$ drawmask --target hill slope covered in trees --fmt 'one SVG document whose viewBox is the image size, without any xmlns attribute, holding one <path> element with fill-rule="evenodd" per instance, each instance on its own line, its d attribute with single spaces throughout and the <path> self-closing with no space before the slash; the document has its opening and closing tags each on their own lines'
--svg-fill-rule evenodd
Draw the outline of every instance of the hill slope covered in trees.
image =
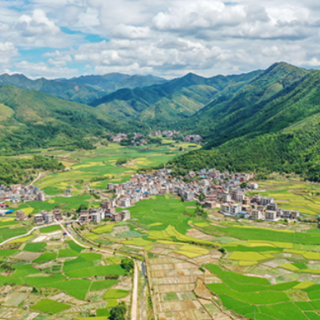
<svg viewBox="0 0 320 320">
<path fill-rule="evenodd" d="M 90 148 L 91 144 L 83 138 L 90 136 L 102 136 L 106 131 L 117 132 L 121 131 L 130 132 L 137 130 L 137 127 L 127 122 L 122 122 L 89 106 L 57 98 L 47 94 L 35 91 L 27 91 L 8 85 L 2 85 L 0 88 L 0 117 L 1 121 L 0 142 L 0 154 L 7 154 L 20 152 L 27 149 L 41 147 L 74 145 L 79 147 Z"/>
</svg>

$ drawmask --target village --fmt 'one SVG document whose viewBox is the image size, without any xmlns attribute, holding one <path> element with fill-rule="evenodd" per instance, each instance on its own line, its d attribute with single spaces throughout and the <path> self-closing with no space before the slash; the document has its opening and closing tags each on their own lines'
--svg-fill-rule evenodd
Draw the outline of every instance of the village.
<svg viewBox="0 0 320 320">
<path fill-rule="evenodd" d="M 34 186 L 32 185 L 27 186 L 22 184 L 15 184 L 17 185 L 12 185 L 7 187 L 3 185 L 0 185 L 0 201 L 9 201 L 13 203 L 17 203 L 31 201 L 40 201 L 42 202 L 46 200 L 46 197 L 44 191 L 40 190 Z"/>
<path fill-rule="evenodd" d="M 203 140 L 203 139 L 200 135 L 196 134 L 192 135 L 184 135 L 186 136 L 181 135 L 179 131 L 171 130 L 166 130 L 162 131 L 160 130 L 156 130 L 153 136 L 155 137 L 159 137 L 159 136 L 168 138 L 172 139 L 174 138 L 179 139 L 184 142 L 191 143 L 196 143 L 200 144 Z M 130 140 L 131 144 L 136 146 L 140 145 L 141 146 L 146 145 L 148 144 L 146 135 L 135 133 L 131 136 L 123 133 L 120 133 L 115 135 L 111 134 L 110 133 L 110 138 L 113 142 L 120 143 L 124 140 Z"/>
<path fill-rule="evenodd" d="M 238 173 L 232 174 L 214 169 L 207 170 L 205 169 L 201 170 L 197 173 L 190 171 L 182 181 L 182 177 L 176 178 L 171 175 L 172 170 L 163 169 L 151 174 L 134 174 L 130 180 L 120 185 L 108 184 L 108 189 L 113 191 L 117 197 L 114 201 L 114 206 L 118 206 L 124 208 L 132 206 L 137 202 L 150 197 L 150 195 L 164 195 L 170 193 L 176 194 L 181 197 L 182 201 L 193 201 L 197 200 L 199 204 L 206 208 L 214 209 L 218 207 L 223 215 L 232 217 L 249 218 L 256 220 L 276 221 L 282 219 L 298 219 L 300 215 L 299 211 L 279 209 L 273 198 L 268 198 L 257 195 L 253 197 L 247 197 L 244 192 L 249 189 L 258 189 L 258 184 L 253 181 L 254 177 L 254 173 L 248 174 Z M 240 187 L 244 184 L 250 188 L 245 189 Z M 191 182 L 185 182 L 188 178 Z"/>
<path fill-rule="evenodd" d="M 107 192 L 114 194 L 111 200 L 101 202 L 100 208 L 92 208 L 80 211 L 77 221 L 81 224 L 91 223 L 98 223 L 105 218 L 116 222 L 130 219 L 130 211 L 126 209 L 138 202 L 147 199 L 155 195 L 177 194 L 183 201 L 195 201 L 204 208 L 217 210 L 226 217 L 245 218 L 255 220 L 277 221 L 281 219 L 290 219 L 295 220 L 300 217 L 300 211 L 280 209 L 274 199 L 257 195 L 249 197 L 244 194 L 248 191 L 258 189 L 258 184 L 254 182 L 254 174 L 221 172 L 215 169 L 208 170 L 204 169 L 197 172 L 191 171 L 184 177 L 180 176 L 176 177 L 170 169 L 162 169 L 153 173 L 147 174 L 134 174 L 129 181 L 121 184 L 108 183 Z M 7 188 L 2 185 L 0 189 L 0 201 L 10 201 L 14 203 L 22 201 L 45 201 L 46 197 L 44 192 L 32 186 L 16 185 Z M 56 209 L 52 212 L 43 211 L 33 216 L 35 224 L 47 224 L 64 219 L 60 209 Z M 16 212 L 16 219 L 22 221 L 29 218 L 20 210 Z M 67 188 L 64 192 L 64 197 L 71 197 L 71 191 Z"/>
</svg>

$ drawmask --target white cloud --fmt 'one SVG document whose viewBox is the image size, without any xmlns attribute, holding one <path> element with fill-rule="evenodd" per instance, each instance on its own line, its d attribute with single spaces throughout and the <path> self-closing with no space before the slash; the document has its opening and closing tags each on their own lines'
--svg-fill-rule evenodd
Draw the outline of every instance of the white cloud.
<svg viewBox="0 0 320 320">
<path fill-rule="evenodd" d="M 42 35 L 56 35 L 60 32 L 60 28 L 57 27 L 54 22 L 48 19 L 44 11 L 40 10 L 35 10 L 32 16 L 26 15 L 22 15 L 17 21 L 15 25 L 16 30 L 21 32 L 22 36 L 27 37 L 32 37 Z"/>
<path fill-rule="evenodd" d="M 2 43 L 0 41 L 0 63 L 3 64 L 8 64 L 13 56 L 18 56 L 18 51 L 12 43 L 8 42 Z"/>
<path fill-rule="evenodd" d="M 191 71 L 208 76 L 212 76 L 218 73 L 227 74 L 268 67 L 272 63 L 283 60 L 296 65 L 318 67 L 320 59 L 320 51 L 316 45 L 319 41 L 320 5 L 313 0 L 264 0 L 260 1 L 248 0 L 238 0 L 231 4 L 220 0 L 118 0 L 113 2 L 106 0 L 31 0 L 27 2 L 20 0 L 0 1 L 0 62 L 7 64 L 1 68 L 9 69 L 12 58 L 18 55 L 17 47 L 28 49 L 49 47 L 55 50 L 41 56 L 41 63 L 29 56 L 18 57 L 17 69 L 35 76 L 43 75 L 53 77 L 73 75 L 77 71 L 70 65 L 75 63 L 85 73 L 87 68 L 102 73 L 118 71 L 126 73 L 150 73 L 168 77 L 179 76 Z M 110 40 L 97 43 L 89 43 L 86 39 L 86 34 L 93 34 Z M 67 34 L 61 31 L 61 27 L 66 27 L 79 33 Z M 1 52 L 6 43 L 8 54 Z M 14 11 L 13 6 L 21 8 Z"/>
<path fill-rule="evenodd" d="M 66 77 L 70 77 L 75 75 L 79 72 L 78 71 L 77 69 L 71 69 L 59 66 L 51 67 L 49 67 L 46 63 L 42 62 L 36 63 L 31 63 L 27 61 L 22 61 L 16 65 L 17 70 L 34 78 L 37 77 L 58 78 Z"/>
</svg>

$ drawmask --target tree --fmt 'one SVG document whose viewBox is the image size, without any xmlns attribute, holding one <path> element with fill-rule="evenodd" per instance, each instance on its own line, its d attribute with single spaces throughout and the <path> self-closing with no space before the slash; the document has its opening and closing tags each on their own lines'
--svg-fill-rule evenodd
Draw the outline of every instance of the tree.
<svg viewBox="0 0 320 320">
<path fill-rule="evenodd" d="M 247 183 L 245 182 L 244 182 L 240 184 L 240 187 L 243 189 L 247 187 Z"/>
<path fill-rule="evenodd" d="M 199 196 L 199 200 L 202 201 L 206 198 L 205 197 L 204 193 L 201 193 Z"/>
<path fill-rule="evenodd" d="M 77 210 L 75 211 L 79 213 L 83 210 L 87 210 L 88 209 L 87 205 L 83 204 L 81 204 Z"/>
<path fill-rule="evenodd" d="M 118 306 L 114 307 L 110 310 L 110 314 L 109 319 L 112 320 L 125 320 L 125 315 L 127 311 L 127 309 L 126 305 L 124 301 L 122 301 Z"/>
<path fill-rule="evenodd" d="M 121 263 L 121 267 L 124 269 L 129 273 L 134 269 L 134 263 L 133 259 L 127 258 L 126 259 L 122 259 Z"/>
</svg>

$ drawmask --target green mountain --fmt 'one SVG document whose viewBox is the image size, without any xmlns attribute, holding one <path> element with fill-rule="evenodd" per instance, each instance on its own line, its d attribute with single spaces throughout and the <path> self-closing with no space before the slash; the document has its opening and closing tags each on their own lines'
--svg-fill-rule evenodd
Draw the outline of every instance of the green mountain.
<svg viewBox="0 0 320 320">
<path fill-rule="evenodd" d="M 33 80 L 30 79 L 21 74 L 16 74 L 10 75 L 6 74 L 0 75 L 0 84 L 9 84 L 25 90 L 34 90 L 50 94 L 63 99 L 87 104 L 93 101 L 121 88 L 131 88 L 147 86 L 157 83 L 162 83 L 166 81 L 165 79 L 151 76 L 141 76 L 137 75 L 133 76 L 113 73 L 102 76 L 83 76 L 78 78 L 74 78 L 69 80 L 65 79 L 48 80 L 44 78 Z"/>
<path fill-rule="evenodd" d="M 122 122 L 98 110 L 86 105 L 68 101 L 43 93 L 32 90 L 27 91 L 8 85 L 0 85 L 0 117 L 1 121 L 0 140 L 0 154 L 8 154 L 23 151 L 31 148 L 57 146 L 74 146 L 86 148 L 91 148 L 92 144 L 84 138 L 91 136 L 99 136 L 104 135 L 106 131 L 117 132 L 121 131 L 130 132 L 137 129 L 132 124 Z"/>
<path fill-rule="evenodd" d="M 26 90 L 34 90 L 50 94 L 63 99 L 73 101 L 84 103 L 88 103 L 93 100 L 103 96 L 105 92 L 99 89 L 97 89 L 89 85 L 79 85 L 76 83 L 71 81 L 51 80 L 44 79 L 44 78 L 33 80 L 30 79 L 21 74 L 14 74 L 12 75 L 4 74 L 0 76 L 0 84 L 7 84 Z"/>
<path fill-rule="evenodd" d="M 222 169 L 226 168 L 233 171 L 255 171 L 261 173 L 279 172 L 288 173 L 295 172 L 312 181 L 320 181 L 320 71 L 300 69 L 283 63 L 279 63 L 272 66 L 231 97 L 222 102 L 212 102 L 205 108 L 187 121 L 193 121 L 197 132 L 207 133 L 207 144 L 204 148 L 212 150 L 203 150 L 182 156 L 172 163 L 177 167 L 197 169 L 205 167 L 216 167 Z"/>
<path fill-rule="evenodd" d="M 150 86 L 154 84 L 159 84 L 167 81 L 163 78 L 157 77 L 150 75 L 145 76 L 139 75 L 129 75 L 118 73 L 111 73 L 104 75 L 92 75 L 84 76 L 73 78 L 69 80 L 62 79 L 62 81 L 67 81 L 73 82 L 79 85 L 88 85 L 93 87 L 99 90 L 104 92 L 104 95 L 111 93 L 123 88 L 133 89 L 136 88 Z"/>
<path fill-rule="evenodd" d="M 217 146 L 233 138 L 239 137 L 248 134 L 256 133 L 258 135 L 264 133 L 277 131 L 288 126 L 304 118 L 298 118 L 292 117 L 291 113 L 292 99 L 300 99 L 307 93 L 305 90 L 301 91 L 307 78 L 311 76 L 311 71 L 299 68 L 283 63 L 278 63 L 273 65 L 248 83 L 239 90 L 235 92 L 224 91 L 196 114 L 184 123 L 185 126 L 196 128 L 197 132 L 207 138 L 209 142 L 208 147 L 212 147 Z M 291 110 L 286 115 L 286 110 Z"/>
<path fill-rule="evenodd" d="M 123 119 L 135 117 L 138 121 L 152 123 L 152 124 L 163 123 L 163 121 L 177 121 L 191 116 L 204 107 L 220 92 L 232 87 L 239 89 L 261 72 L 257 71 L 248 74 L 224 77 L 220 75 L 210 78 L 201 77 L 191 73 L 181 78 L 179 78 L 157 85 L 153 85 L 148 87 L 132 89 L 125 89 L 119 90 L 98 100 L 93 101 L 90 105 L 96 107 L 101 110 L 118 118 Z"/>
</svg>

